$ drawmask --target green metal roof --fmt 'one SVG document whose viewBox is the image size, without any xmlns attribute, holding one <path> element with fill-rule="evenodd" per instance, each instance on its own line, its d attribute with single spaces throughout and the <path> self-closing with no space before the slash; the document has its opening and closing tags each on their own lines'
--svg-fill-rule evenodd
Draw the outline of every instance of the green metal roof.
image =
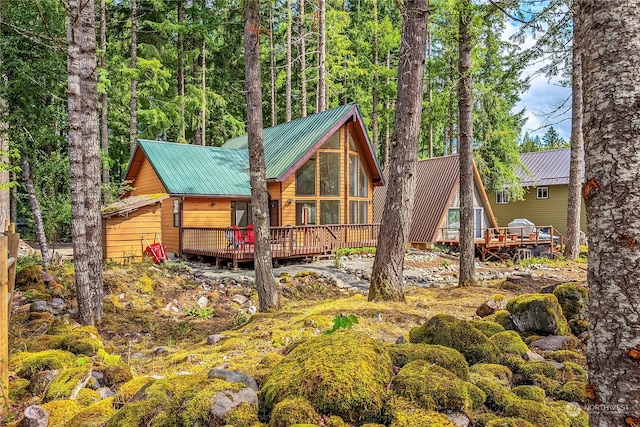
<svg viewBox="0 0 640 427">
<path fill-rule="evenodd" d="M 231 149 L 145 140 L 138 140 L 139 146 L 143 151 L 169 194 L 198 195 L 225 195 L 250 196 L 249 171 L 248 155 L 247 150 L 237 149 Z"/>
<path fill-rule="evenodd" d="M 264 129 L 263 134 L 267 179 L 278 179 L 293 166 L 317 143 L 323 138 L 327 139 L 333 135 L 327 133 L 338 125 L 341 119 L 351 110 L 355 108 L 355 104 L 351 103 L 326 111 L 290 121 L 270 128 Z M 248 141 L 247 134 L 229 140 L 221 146 L 225 149 L 247 149 Z"/>
</svg>

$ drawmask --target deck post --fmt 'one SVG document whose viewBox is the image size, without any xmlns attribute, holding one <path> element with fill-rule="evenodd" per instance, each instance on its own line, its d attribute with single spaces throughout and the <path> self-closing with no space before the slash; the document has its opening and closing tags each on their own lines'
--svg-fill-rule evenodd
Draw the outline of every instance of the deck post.
<svg viewBox="0 0 640 427">
<path fill-rule="evenodd" d="M 8 242 L 8 258 L 16 260 L 8 267 L 8 319 L 7 324 L 10 324 L 11 314 L 11 309 L 15 288 L 15 281 L 17 265 L 17 262 L 19 247 L 20 234 L 15 233 L 15 224 L 13 223 L 9 227 Z"/>
<path fill-rule="evenodd" d="M 4 416 L 6 410 L 5 406 L 9 405 L 8 394 L 8 353 L 9 309 L 8 256 L 8 236 L 0 232 L 0 386 L 2 394 L 2 400 L 0 403 L 0 415 Z"/>
</svg>

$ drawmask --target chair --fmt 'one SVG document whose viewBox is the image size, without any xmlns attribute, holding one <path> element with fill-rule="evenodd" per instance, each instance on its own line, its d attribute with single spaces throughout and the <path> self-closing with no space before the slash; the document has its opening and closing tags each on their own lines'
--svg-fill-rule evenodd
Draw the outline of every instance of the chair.
<svg viewBox="0 0 640 427">
<path fill-rule="evenodd" d="M 255 241 L 255 239 L 254 228 L 252 224 L 249 224 L 246 229 L 243 240 L 244 244 L 249 245 L 253 245 Z"/>
</svg>

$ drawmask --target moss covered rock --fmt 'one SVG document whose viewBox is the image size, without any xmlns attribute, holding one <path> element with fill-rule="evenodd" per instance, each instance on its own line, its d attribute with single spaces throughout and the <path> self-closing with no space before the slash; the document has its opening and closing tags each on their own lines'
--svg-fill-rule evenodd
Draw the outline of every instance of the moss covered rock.
<svg viewBox="0 0 640 427">
<path fill-rule="evenodd" d="M 546 395 L 545 391 L 541 388 L 536 386 L 530 385 L 522 385 L 512 389 L 512 392 L 519 397 L 526 400 L 531 400 L 539 402 L 545 402 Z"/>
<path fill-rule="evenodd" d="M 572 319 L 568 321 L 569 326 L 573 334 L 577 336 L 582 334 L 588 331 L 589 322 L 585 319 Z"/>
<path fill-rule="evenodd" d="M 66 427 L 89 427 L 102 426 L 114 415 L 116 411 L 113 406 L 114 398 L 112 397 L 97 402 L 79 411 L 66 425 Z"/>
<path fill-rule="evenodd" d="M 262 386 L 274 366 L 284 358 L 282 354 L 274 352 L 265 355 L 253 371 L 252 375 L 258 385 L 258 386 Z"/>
<path fill-rule="evenodd" d="M 11 356 L 9 363 L 10 370 L 16 372 L 19 377 L 28 378 L 37 372 L 45 370 L 52 370 L 68 368 L 76 365 L 76 357 L 72 353 L 61 350 L 46 350 L 41 352 L 33 353 L 24 352 Z"/>
<path fill-rule="evenodd" d="M 501 411 L 507 406 L 519 398 L 506 387 L 497 381 L 487 378 L 482 377 L 476 374 L 472 374 L 471 379 L 472 382 L 485 393 L 486 397 L 485 405 L 492 410 Z"/>
<path fill-rule="evenodd" d="M 513 331 L 505 331 L 493 335 L 490 339 L 502 352 L 511 354 L 515 354 L 519 356 L 523 356 L 529 349 L 520 336 L 517 332 Z"/>
<path fill-rule="evenodd" d="M 31 396 L 29 389 L 31 382 L 27 379 L 16 377 L 9 379 L 9 398 L 13 400 L 19 400 Z"/>
<path fill-rule="evenodd" d="M 478 427 L 486 427 L 489 422 L 500 417 L 492 413 L 484 413 L 479 415 L 478 416 L 475 421 L 475 426 Z"/>
<path fill-rule="evenodd" d="M 498 364 L 477 364 L 470 367 L 470 372 L 474 373 L 486 378 L 492 379 L 499 382 L 506 387 L 510 387 L 512 378 L 512 371 L 508 367 Z"/>
<path fill-rule="evenodd" d="M 585 403 L 587 400 L 586 387 L 586 383 L 578 381 L 570 381 L 563 385 L 559 392 L 559 398 L 566 401 L 571 402 Z"/>
<path fill-rule="evenodd" d="M 549 378 L 541 374 L 533 374 L 530 379 L 530 383 L 544 390 L 547 396 L 556 396 L 559 391 L 561 387 L 561 383 L 554 379 Z"/>
<path fill-rule="evenodd" d="M 482 362 L 491 363 L 497 363 L 500 359 L 502 355 L 500 351 L 494 343 L 489 340 L 484 334 L 475 328 L 468 322 L 461 320 L 449 315 L 440 314 L 433 317 L 426 323 L 419 327 L 413 328 L 410 332 L 410 342 L 415 343 L 421 343 L 441 345 L 455 349 L 464 355 L 469 364 L 473 364 Z"/>
<path fill-rule="evenodd" d="M 42 266 L 38 265 L 31 266 L 25 267 L 17 271 L 15 281 L 15 288 L 21 290 L 30 289 L 32 285 L 42 282 Z"/>
<path fill-rule="evenodd" d="M 388 345 L 387 349 L 395 366 L 402 367 L 411 362 L 417 360 L 424 360 L 446 369 L 452 372 L 462 379 L 468 380 L 469 374 L 469 367 L 467 361 L 461 353 L 454 349 L 439 345 L 406 343 L 404 344 L 396 344 Z"/>
<path fill-rule="evenodd" d="M 114 366 L 108 366 L 103 369 L 102 372 L 104 376 L 103 380 L 106 386 L 111 387 L 115 387 L 122 384 L 134 379 L 129 365 L 122 363 L 119 364 Z"/>
<path fill-rule="evenodd" d="M 490 320 L 501 325 L 505 330 L 514 330 L 516 329 L 510 314 L 508 310 L 498 310 L 491 316 L 484 319 L 486 320 Z"/>
<path fill-rule="evenodd" d="M 315 337 L 307 340 L 296 347 L 279 363 L 273 368 L 262 389 L 260 394 L 266 410 L 270 412 L 277 403 L 289 397 L 303 397 L 310 401 L 316 410 L 321 413 L 331 413 L 349 421 L 369 418 L 379 413 L 382 409 L 387 393 L 386 388 L 392 377 L 392 364 L 391 359 L 383 344 L 361 333 L 349 331 Z"/>
<path fill-rule="evenodd" d="M 563 412 L 568 416 L 570 423 L 570 427 L 589 427 L 589 415 L 580 405 L 575 402 L 569 402 L 561 400 L 549 402 L 549 405 L 557 411 Z"/>
<path fill-rule="evenodd" d="M 394 392 L 425 409 L 432 410 L 444 410 L 463 411 L 472 409 L 473 403 L 465 382 L 449 371 L 445 369 L 422 360 L 417 360 L 406 365 L 401 369 L 393 380 L 392 385 Z"/>
<path fill-rule="evenodd" d="M 558 375 L 558 370 L 552 365 L 543 361 L 537 361 L 533 362 L 528 362 L 521 365 L 518 371 L 525 381 L 532 381 L 533 375 L 537 374 L 542 375 L 546 377 L 551 379 L 555 379 Z"/>
<path fill-rule="evenodd" d="M 565 362 L 564 367 L 559 373 L 561 377 L 565 382 L 570 381 L 577 381 L 586 382 L 587 373 L 585 369 L 580 365 L 576 363 L 572 362 Z"/>
<path fill-rule="evenodd" d="M 87 365 L 63 370 L 55 378 L 48 388 L 44 397 L 44 401 L 47 402 L 55 400 L 66 399 L 75 400 L 80 392 L 85 386 L 91 377 L 91 372 L 92 370 L 90 365 Z"/>
<path fill-rule="evenodd" d="M 340 417 L 333 415 L 327 419 L 326 423 L 327 427 L 347 427 L 346 423 Z M 368 424 L 364 424 L 360 427 L 364 427 L 368 425 L 369 427 L 373 427 L 382 426 L 378 424 L 366 423 Z"/>
<path fill-rule="evenodd" d="M 471 325 L 483 333 L 485 336 L 490 337 L 498 333 L 505 331 L 505 328 L 500 324 L 496 322 L 487 320 L 473 320 L 469 322 Z"/>
<path fill-rule="evenodd" d="M 388 407 L 389 423 L 390 427 L 456 427 L 444 414 L 417 407 L 412 403 L 400 397 L 393 397 L 390 402 Z"/>
<path fill-rule="evenodd" d="M 272 412 L 270 420 L 269 427 L 288 427 L 294 424 L 317 424 L 320 420 L 320 416 L 309 401 L 303 398 L 296 397 L 294 398 L 287 398 L 276 404 Z"/>
<path fill-rule="evenodd" d="M 574 282 L 570 282 L 559 285 L 555 288 L 553 292 L 562 308 L 564 316 L 567 320 L 578 319 L 586 319 L 586 310 L 588 302 L 588 290 L 586 287 Z"/>
<path fill-rule="evenodd" d="M 579 353 L 575 351 L 571 350 L 558 350 L 554 351 L 545 353 L 545 358 L 553 360 L 559 362 L 572 362 L 580 364 L 586 364 L 586 357 Z"/>
<path fill-rule="evenodd" d="M 531 331 L 548 335 L 567 335 L 569 331 L 567 321 L 562 312 L 562 309 L 555 295 L 551 294 L 524 294 L 516 297 L 509 301 L 507 308 L 511 316 L 513 322 L 519 332 Z"/>
<path fill-rule="evenodd" d="M 99 393 L 95 390 L 86 387 L 81 389 L 76 397 L 76 401 L 79 406 L 83 408 L 87 407 L 101 400 Z"/>
<path fill-rule="evenodd" d="M 507 353 L 503 357 L 500 363 L 501 364 L 507 367 L 514 373 L 518 372 L 521 365 L 528 363 L 522 357 L 512 354 Z"/>
<path fill-rule="evenodd" d="M 535 426 L 540 427 L 570 427 L 570 422 L 567 416 L 554 408 L 549 407 L 542 403 L 529 400 L 518 399 L 507 406 L 504 411 L 506 416 L 525 419 Z"/>
<path fill-rule="evenodd" d="M 136 377 L 127 382 L 123 384 L 117 389 L 115 398 L 116 402 L 117 402 L 123 405 L 127 402 L 147 384 L 151 380 L 147 377 L 142 376 L 140 377 Z"/>
<path fill-rule="evenodd" d="M 486 427 L 537 427 L 537 426 L 524 419 L 520 418 L 506 417 L 508 418 L 497 418 L 493 419 L 486 424 Z"/>
<path fill-rule="evenodd" d="M 76 414 L 80 412 L 81 408 L 74 400 L 56 400 L 43 404 L 42 407 L 49 415 L 49 426 L 63 426 L 73 418 Z"/>
</svg>

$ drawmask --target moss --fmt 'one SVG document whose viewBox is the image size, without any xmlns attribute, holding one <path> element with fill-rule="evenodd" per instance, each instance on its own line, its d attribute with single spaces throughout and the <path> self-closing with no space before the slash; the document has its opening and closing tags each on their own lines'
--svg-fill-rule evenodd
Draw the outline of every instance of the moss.
<svg viewBox="0 0 640 427">
<path fill-rule="evenodd" d="M 116 401 L 123 404 L 127 402 L 144 386 L 150 381 L 147 377 L 142 376 L 140 377 L 136 377 L 125 383 L 120 386 L 117 391 L 115 397 Z"/>
<path fill-rule="evenodd" d="M 95 360 L 100 363 L 107 366 L 115 366 L 121 363 L 122 359 L 120 355 L 112 355 L 108 353 L 103 349 L 101 349 L 96 353 Z"/>
<path fill-rule="evenodd" d="M 65 316 L 63 316 L 56 319 L 49 327 L 47 331 L 47 335 L 61 335 L 71 333 L 73 329 L 70 319 Z"/>
<path fill-rule="evenodd" d="M 256 381 L 259 386 L 263 386 L 264 382 L 275 365 L 285 357 L 279 353 L 273 352 L 265 355 L 252 372 L 251 372 L 253 377 Z"/>
<path fill-rule="evenodd" d="M 326 423 L 327 427 L 347 427 L 346 423 L 340 417 L 332 415 L 326 421 Z M 368 423 L 361 426 L 362 427 L 368 426 L 371 427 L 382 426 L 378 424 L 374 424 Z"/>
<path fill-rule="evenodd" d="M 34 265 L 20 269 L 16 274 L 15 283 L 16 289 L 26 289 L 28 285 L 33 285 L 41 282 L 42 273 L 42 266 L 38 265 Z"/>
<path fill-rule="evenodd" d="M 584 403 L 587 401 L 586 386 L 585 382 L 575 381 L 570 381 L 563 385 L 559 392 L 559 398 L 566 401 L 573 402 Z"/>
<path fill-rule="evenodd" d="M 581 366 L 576 363 L 572 362 L 564 362 L 564 368 L 561 372 L 561 376 L 563 377 L 564 381 L 577 381 L 586 382 L 587 373 L 585 369 Z"/>
<path fill-rule="evenodd" d="M 84 387 L 86 388 L 81 389 L 76 398 L 76 402 L 82 407 L 87 407 L 102 399 L 96 390 Z"/>
<path fill-rule="evenodd" d="M 440 314 L 433 317 L 425 324 L 410 331 L 410 342 L 415 343 L 421 343 L 441 345 L 455 349 L 464 355 L 470 365 L 481 362 L 494 363 L 500 360 L 501 353 L 497 346 L 488 339 L 483 333 L 476 329 L 468 322 L 460 320 L 448 315 Z"/>
<path fill-rule="evenodd" d="M 532 362 L 527 362 L 523 364 L 519 368 L 518 373 L 522 376 L 523 380 L 528 382 L 532 381 L 532 376 L 536 374 L 544 376 L 551 379 L 555 379 L 558 373 L 556 368 L 550 364 L 543 361 L 536 361 Z"/>
<path fill-rule="evenodd" d="M 472 374 L 472 382 L 484 392 L 486 396 L 485 406 L 493 410 L 500 411 L 519 398 L 507 388 L 498 382 L 492 379 L 482 377 L 476 374 Z"/>
<path fill-rule="evenodd" d="M 572 362 L 580 364 L 586 363 L 586 357 L 579 353 L 575 351 L 569 350 L 556 350 L 558 351 L 549 352 L 545 353 L 545 358 L 553 360 L 559 362 Z"/>
<path fill-rule="evenodd" d="M 422 409 L 418 409 L 411 411 L 397 411 L 389 427 L 455 427 L 455 425 L 443 414 L 434 411 L 430 411 Z"/>
<path fill-rule="evenodd" d="M 509 418 L 499 418 L 493 419 L 486 424 L 486 427 L 537 427 L 525 419 L 519 418 L 507 417 Z"/>
<path fill-rule="evenodd" d="M 102 426 L 114 415 L 116 411 L 113 406 L 114 398 L 112 397 L 97 402 L 83 409 L 74 416 L 66 425 L 66 427 L 89 427 Z"/>
<path fill-rule="evenodd" d="M 130 367 L 126 363 L 121 363 L 115 366 L 108 366 L 103 370 L 104 378 L 104 382 L 108 387 L 112 387 L 130 381 L 133 377 Z"/>
<path fill-rule="evenodd" d="M 386 427 L 383 424 L 371 423 L 366 423 L 359 427 Z"/>
<path fill-rule="evenodd" d="M 55 400 L 42 405 L 42 408 L 49 414 L 49 426 L 63 426 L 75 416 L 81 409 L 75 401 L 71 400 Z"/>
<path fill-rule="evenodd" d="M 320 422 L 320 416 L 315 410 L 313 406 L 307 399 L 297 397 L 299 398 L 287 398 L 276 404 L 272 412 L 270 420 L 269 427 L 288 427 L 294 424 L 300 424 L 304 423 L 309 424 L 316 424 Z"/>
<path fill-rule="evenodd" d="M 471 325 L 483 333 L 485 336 L 490 337 L 498 333 L 505 331 L 505 328 L 499 323 L 493 321 L 485 320 L 474 320 L 469 322 Z"/>
<path fill-rule="evenodd" d="M 233 409 L 226 415 L 225 420 L 226 423 L 235 427 L 252 427 L 259 423 L 258 415 L 256 406 L 244 403 L 239 406 Z"/>
<path fill-rule="evenodd" d="M 447 370 L 423 360 L 417 360 L 406 365 L 401 369 L 393 380 L 392 385 L 394 392 L 428 410 L 442 410 L 440 409 L 466 411 L 474 406 L 465 382 Z"/>
<path fill-rule="evenodd" d="M 472 403 L 472 407 L 474 410 L 479 408 L 485 403 L 486 399 L 486 395 L 483 390 L 473 384 L 469 382 L 466 382 L 465 385 L 466 388 Z"/>
<path fill-rule="evenodd" d="M 522 357 L 512 354 L 505 354 L 500 363 L 508 368 L 514 373 L 518 372 L 521 366 L 527 363 Z"/>
<path fill-rule="evenodd" d="M 576 319 L 583 319 L 588 301 L 588 289 L 580 284 L 574 282 L 570 282 L 559 285 L 555 288 L 553 292 L 562 308 L 564 316 L 569 320 Z"/>
<path fill-rule="evenodd" d="M 451 371 L 463 380 L 468 380 L 469 376 L 469 367 L 466 360 L 462 354 L 454 349 L 439 345 L 406 343 L 404 344 L 396 344 L 388 345 L 387 349 L 395 366 L 402 367 L 411 362 L 417 360 L 424 360 Z"/>
<path fill-rule="evenodd" d="M 475 426 L 478 427 L 486 427 L 489 422 L 500 417 L 492 413 L 483 413 L 478 416 L 475 421 Z"/>
<path fill-rule="evenodd" d="M 74 400 L 77 396 L 80 390 L 85 386 L 91 375 L 91 365 L 80 366 L 80 367 L 65 369 L 57 376 L 55 378 L 49 386 L 44 397 L 44 401 L 49 401 L 63 399 L 69 399 Z"/>
<path fill-rule="evenodd" d="M 33 301 L 50 301 L 53 297 L 47 293 L 41 292 L 35 289 L 28 289 L 28 290 L 24 292 L 23 296 L 28 300 Z"/>
<path fill-rule="evenodd" d="M 512 389 L 512 392 L 519 397 L 526 400 L 531 400 L 539 402 L 545 402 L 546 395 L 545 391 L 541 388 L 536 386 L 528 385 L 522 385 Z"/>
<path fill-rule="evenodd" d="M 490 339 L 502 352 L 507 353 L 523 356 L 529 349 L 525 343 L 522 340 L 518 333 L 514 331 L 505 331 L 493 335 Z"/>
<path fill-rule="evenodd" d="M 571 319 L 568 323 L 571 330 L 573 334 L 577 336 L 582 334 L 588 331 L 589 323 L 587 320 L 581 319 Z"/>
<path fill-rule="evenodd" d="M 497 381 L 506 387 L 510 387 L 512 378 L 512 371 L 507 367 L 502 365 L 496 364 L 477 364 L 470 367 L 470 372 L 477 374 L 483 377 L 491 379 Z"/>
<path fill-rule="evenodd" d="M 514 330 L 515 328 L 512 320 L 511 315 L 507 310 L 498 310 L 491 316 L 484 320 L 491 320 L 499 324 L 506 330 Z"/>
<path fill-rule="evenodd" d="M 391 360 L 383 344 L 361 333 L 350 331 L 346 331 L 327 335 L 323 335 L 309 339 L 295 347 L 284 359 L 273 368 L 261 391 L 261 398 L 268 413 L 277 403 L 289 397 L 306 397 L 318 412 L 336 414 L 346 420 L 362 419 L 379 413 L 382 409 L 387 393 L 386 389 L 392 377 L 392 365 Z"/>
<path fill-rule="evenodd" d="M 13 400 L 19 400 L 23 398 L 31 396 L 29 390 L 30 380 L 17 377 L 12 379 L 10 377 L 9 388 L 9 398 Z"/>
<path fill-rule="evenodd" d="M 539 427 L 570 427 L 570 423 L 568 417 L 549 407 L 539 402 L 518 399 L 508 405 L 505 409 L 505 415 L 508 417 L 522 418 L 528 420 L 532 424 Z"/>
<path fill-rule="evenodd" d="M 536 333 L 523 333 L 522 336 L 524 336 L 524 342 L 528 345 L 537 340 L 543 338 L 543 336 L 535 334 Z"/>
<path fill-rule="evenodd" d="M 566 318 L 562 315 L 562 309 L 555 295 L 551 294 L 526 294 L 515 297 L 507 303 L 507 309 L 514 320 L 515 325 L 525 323 L 529 326 L 522 329 L 538 332 L 545 334 L 568 335 L 569 329 Z"/>
<path fill-rule="evenodd" d="M 561 387 L 560 382 L 540 374 L 533 374 L 531 377 L 530 382 L 534 385 L 543 389 L 548 396 L 555 396 L 559 391 Z"/>
<path fill-rule="evenodd" d="M 64 369 L 75 365 L 76 358 L 72 353 L 61 350 L 46 350 L 38 353 L 20 353 L 10 358 L 10 369 L 16 372 L 19 377 L 28 378 L 35 373 L 40 371 L 47 370 Z"/>
<path fill-rule="evenodd" d="M 568 416 L 570 423 L 570 427 L 589 427 L 589 414 L 577 404 L 574 402 L 569 402 L 561 400 L 550 402 L 549 406 L 553 408 L 557 411 L 564 413 Z"/>
</svg>

